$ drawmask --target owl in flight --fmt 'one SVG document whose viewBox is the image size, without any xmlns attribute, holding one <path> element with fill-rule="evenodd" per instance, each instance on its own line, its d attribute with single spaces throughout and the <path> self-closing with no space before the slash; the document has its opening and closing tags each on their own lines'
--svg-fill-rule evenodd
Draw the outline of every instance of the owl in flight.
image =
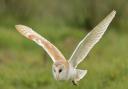
<svg viewBox="0 0 128 89">
<path fill-rule="evenodd" d="M 71 57 L 67 61 L 66 59 L 63 55 L 53 44 L 43 37 L 34 31 L 29 27 L 22 25 L 17 25 L 15 26 L 18 32 L 19 32 L 24 36 L 29 39 L 32 40 L 40 46 L 46 51 L 53 61 L 53 64 L 52 69 L 53 75 L 56 80 L 71 80 L 74 85 L 77 85 L 77 82 L 81 79 L 87 74 L 87 70 L 85 70 L 77 69 L 77 65 L 85 59 L 85 58 L 93 47 L 101 38 L 105 32 L 114 17 L 115 17 L 116 11 L 113 10 L 110 14 L 106 17 L 91 31 L 82 39 L 76 48 Z"/>
</svg>

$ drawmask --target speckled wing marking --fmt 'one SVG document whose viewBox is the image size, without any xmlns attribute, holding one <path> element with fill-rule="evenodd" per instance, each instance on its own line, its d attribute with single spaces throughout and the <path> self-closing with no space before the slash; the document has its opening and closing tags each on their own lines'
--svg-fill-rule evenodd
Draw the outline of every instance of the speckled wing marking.
<svg viewBox="0 0 128 89">
<path fill-rule="evenodd" d="M 85 37 L 78 45 L 72 55 L 69 60 L 69 62 L 73 67 L 77 67 L 77 66 L 80 62 L 84 60 L 84 59 L 96 43 L 100 40 L 104 33 L 107 29 L 107 28 L 114 17 L 116 13 L 116 11 L 112 11 L 108 16 L 95 27 L 92 31 L 87 34 L 87 36 L 85 36 Z"/>
<path fill-rule="evenodd" d="M 17 25 L 15 26 L 18 31 L 24 36 L 29 39 L 32 40 L 39 45 L 44 48 L 44 49 L 49 55 L 52 59 L 54 63 L 55 62 L 61 60 L 62 61 L 66 61 L 65 57 L 62 55 L 62 54 L 56 47 L 43 37 L 34 31 L 29 27 L 22 25 Z"/>
</svg>

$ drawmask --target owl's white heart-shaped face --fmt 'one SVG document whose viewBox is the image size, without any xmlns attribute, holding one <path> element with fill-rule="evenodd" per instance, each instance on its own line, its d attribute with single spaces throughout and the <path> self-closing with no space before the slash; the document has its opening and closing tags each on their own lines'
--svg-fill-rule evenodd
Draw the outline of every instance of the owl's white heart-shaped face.
<svg viewBox="0 0 128 89">
<path fill-rule="evenodd" d="M 52 69 L 53 75 L 56 80 L 66 80 L 68 76 L 69 67 L 63 63 L 59 62 L 55 62 L 52 67 Z"/>
</svg>

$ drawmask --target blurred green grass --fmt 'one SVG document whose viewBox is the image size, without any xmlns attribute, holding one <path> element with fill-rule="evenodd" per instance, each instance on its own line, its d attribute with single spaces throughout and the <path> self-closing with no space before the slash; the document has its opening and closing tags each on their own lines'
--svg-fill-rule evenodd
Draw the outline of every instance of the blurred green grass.
<svg viewBox="0 0 128 89">
<path fill-rule="evenodd" d="M 128 52 L 127 48 L 128 44 L 128 34 L 127 36 L 128 20 L 127 18 L 128 14 L 128 5 L 127 0 L 77 0 L 52 0 L 54 1 L 48 0 L 0 0 L 0 89 L 63 89 L 122 89 L 128 89 L 128 65 L 127 67 L 128 62 L 127 57 L 128 59 Z M 15 24 L 23 24 L 31 27 L 54 44 L 60 49 L 67 59 L 70 57 L 75 48 L 79 42 L 91 29 L 95 25 L 99 22 L 114 8 L 117 12 L 116 17 L 115 17 L 107 31 L 101 40 L 92 50 L 87 57 L 84 62 L 82 62 L 79 66 L 80 69 L 87 69 L 88 71 L 87 76 L 79 82 L 79 86 L 73 86 L 70 81 L 64 81 L 60 82 L 53 79 L 51 69 L 52 65 L 52 61 L 43 49 L 37 45 L 33 42 L 27 39 L 19 34 L 14 27 Z"/>
<path fill-rule="evenodd" d="M 2 28 L 1 26 L 0 31 L 0 64 L 0 88 L 3 89 L 63 89 L 72 89 L 70 88 L 77 89 L 127 89 L 128 87 L 127 85 L 128 81 L 128 65 L 127 67 L 128 62 L 127 57 L 128 59 L 128 49 L 127 51 L 128 39 L 127 41 L 128 35 L 126 34 L 122 34 L 116 33 L 115 29 L 109 28 L 101 40 L 92 50 L 87 57 L 86 60 L 79 65 L 79 68 L 88 70 L 87 76 L 86 76 L 79 82 L 79 86 L 73 86 L 70 81 L 65 81 L 60 82 L 53 79 L 51 68 L 52 66 L 52 61 L 49 56 L 45 53 L 43 49 L 35 44 L 34 42 L 30 41 L 19 34 L 13 27 L 10 29 L 4 27 Z M 71 27 L 65 26 L 56 27 L 49 26 L 51 27 L 38 25 L 37 26 L 33 27 L 36 31 L 46 38 L 58 47 L 64 54 L 67 59 L 68 59 L 77 45 L 78 43 L 87 33 L 86 31 Z"/>
</svg>

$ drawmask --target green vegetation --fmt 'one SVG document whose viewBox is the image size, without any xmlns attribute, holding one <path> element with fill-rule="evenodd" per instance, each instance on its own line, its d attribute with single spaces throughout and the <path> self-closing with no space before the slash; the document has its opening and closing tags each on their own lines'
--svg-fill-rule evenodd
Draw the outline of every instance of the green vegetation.
<svg viewBox="0 0 128 89">
<path fill-rule="evenodd" d="M 128 22 L 127 15 L 128 17 L 127 9 L 128 5 L 127 0 L 122 0 L 120 3 L 120 0 L 85 0 L 53 0 L 55 1 L 47 0 L 23 0 L 17 1 L 19 0 L 1 0 L 0 3 L 0 89 L 128 89 L 128 59 L 127 61 L 128 56 L 128 52 L 127 48 L 128 44 L 128 36 L 127 32 L 128 26 Z M 117 14 L 107 31 L 101 40 L 92 50 L 87 57 L 86 60 L 79 65 L 79 68 L 83 69 L 87 69 L 88 71 L 87 75 L 79 82 L 79 86 L 73 86 L 70 81 L 62 81 L 60 82 L 53 79 L 51 68 L 52 66 L 52 61 L 48 55 L 44 51 L 41 47 L 38 46 L 33 42 L 20 35 L 15 29 L 14 26 L 16 24 L 23 24 L 31 27 L 58 47 L 62 52 L 68 60 L 78 43 L 88 32 L 92 28 L 106 16 L 113 8 L 117 11 Z"/>
<path fill-rule="evenodd" d="M 74 86 L 69 82 L 59 82 L 53 79 L 52 73 L 51 70 L 52 61 L 51 60 L 44 51 L 33 42 L 30 41 L 23 37 L 22 37 L 14 28 L 9 30 L 7 29 L 1 29 L 0 32 L 1 33 L 0 37 L 1 41 L 0 42 L 1 46 L 0 55 L 0 71 L 1 69 L 0 76 L 0 87 L 3 89 L 45 89 L 61 89 L 63 86 L 63 89 L 71 88 L 78 89 L 127 89 L 128 66 L 127 65 L 128 62 L 127 57 L 128 50 L 126 49 L 128 44 L 127 38 L 128 36 L 123 34 L 124 35 L 115 33 L 115 29 L 110 29 L 108 30 L 103 38 L 95 47 L 90 53 L 86 59 L 88 59 L 82 63 L 81 63 L 79 67 L 84 69 L 88 69 L 88 73 L 86 77 L 80 81 L 79 86 Z M 65 54 L 67 58 L 69 58 L 73 50 L 81 38 L 82 39 L 85 35 L 86 33 L 77 29 L 69 28 L 64 28 L 54 29 L 50 30 L 46 28 L 44 29 L 42 26 L 42 31 L 40 31 L 40 33 L 53 43 Z M 56 33 L 53 32 L 56 31 Z"/>
</svg>

